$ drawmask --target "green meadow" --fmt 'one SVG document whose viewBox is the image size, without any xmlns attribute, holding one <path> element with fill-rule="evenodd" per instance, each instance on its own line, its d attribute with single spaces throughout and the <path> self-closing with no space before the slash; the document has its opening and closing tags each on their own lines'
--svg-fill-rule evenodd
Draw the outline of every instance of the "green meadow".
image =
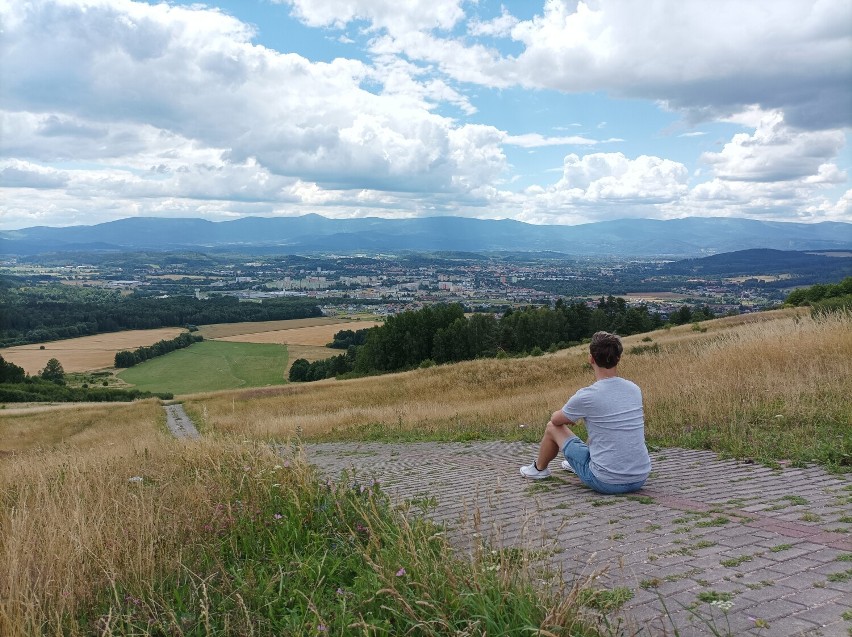
<svg viewBox="0 0 852 637">
<path fill-rule="evenodd" d="M 150 360 L 127 369 L 118 374 L 119 378 L 141 390 L 154 391 L 167 391 L 176 394 L 183 394 L 230 389 L 256 387 L 283 384 L 288 360 L 288 353 L 285 345 L 212 341 L 203 341 L 186 348 Z"/>
</svg>

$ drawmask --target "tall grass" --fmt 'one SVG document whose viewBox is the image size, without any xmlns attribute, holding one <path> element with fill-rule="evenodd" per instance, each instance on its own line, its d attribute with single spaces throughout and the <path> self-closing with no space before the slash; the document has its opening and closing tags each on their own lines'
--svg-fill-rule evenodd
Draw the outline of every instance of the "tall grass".
<svg viewBox="0 0 852 637">
<path fill-rule="evenodd" d="M 266 444 L 226 439 L 181 443 L 160 434 L 160 423 L 139 405 L 123 414 L 140 419 L 123 426 L 125 438 L 102 453 L 102 445 L 33 449 L 0 459 L 0 634 L 6 637 L 41 635 L 176 635 L 363 634 L 367 635 L 526 634 L 543 629 L 557 635 L 598 635 L 592 624 L 578 619 L 582 591 L 577 586 L 551 593 L 536 591 L 525 570 L 527 561 L 476 546 L 471 559 L 455 559 L 441 528 L 406 518 L 389 504 L 378 485 L 320 481 L 296 451 L 285 459 Z"/>
<path fill-rule="evenodd" d="M 647 433 L 650 443 L 706 448 L 739 456 L 752 456 L 765 461 L 787 459 L 802 463 L 814 460 L 836 470 L 848 470 L 852 462 L 852 410 L 848 396 L 852 394 L 852 314 L 838 313 L 815 318 L 794 310 L 703 322 L 704 332 L 687 326 L 627 338 L 620 373 L 641 385 L 645 398 Z M 445 439 L 496 438 L 538 440 L 544 422 L 576 389 L 593 382 L 585 345 L 547 356 L 523 359 L 488 359 L 377 377 L 286 386 L 281 388 L 193 397 L 187 404 L 195 417 L 211 430 L 260 438 L 355 439 Z M 657 351 L 630 355 L 631 346 L 644 344 L 641 339 L 650 337 Z"/>
</svg>

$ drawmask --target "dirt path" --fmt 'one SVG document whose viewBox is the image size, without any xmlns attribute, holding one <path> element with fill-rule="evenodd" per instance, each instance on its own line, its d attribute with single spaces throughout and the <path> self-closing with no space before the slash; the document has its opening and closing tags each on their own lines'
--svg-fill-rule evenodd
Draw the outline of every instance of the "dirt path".
<svg viewBox="0 0 852 637">
<path fill-rule="evenodd" d="M 174 436 L 179 439 L 196 439 L 200 437 L 200 434 L 187 414 L 181 404 L 165 405 L 167 417 L 167 426 Z"/>
</svg>

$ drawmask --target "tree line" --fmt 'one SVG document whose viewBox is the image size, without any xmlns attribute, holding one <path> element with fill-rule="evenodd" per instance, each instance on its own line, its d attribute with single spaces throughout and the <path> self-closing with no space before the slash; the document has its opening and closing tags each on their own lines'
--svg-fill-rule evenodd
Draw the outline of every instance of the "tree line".
<svg viewBox="0 0 852 637">
<path fill-rule="evenodd" d="M 65 286 L 49 286 L 27 287 L 6 285 L 0 287 L 0 347 L 41 342 L 130 329 L 146 329 L 218 323 L 277 320 L 317 317 L 322 315 L 321 309 L 314 301 L 307 299 L 265 299 L 262 303 L 242 302 L 232 296 L 214 296 L 204 300 L 189 296 L 158 298 L 133 295 L 125 297 L 101 290 L 75 290 Z"/>
<path fill-rule="evenodd" d="M 811 305 L 816 311 L 845 308 L 852 308 L 852 277 L 847 277 L 836 284 L 816 284 L 812 286 L 793 290 L 785 300 L 785 305 L 798 306 Z"/>
<path fill-rule="evenodd" d="M 114 360 L 114 366 L 117 368 L 127 368 L 155 357 L 163 355 L 179 349 L 188 347 L 194 343 L 202 341 L 203 337 L 199 334 L 193 334 L 189 332 L 185 332 L 172 339 L 159 341 L 150 346 L 142 346 L 134 350 L 123 350 L 116 353 Z"/>
<path fill-rule="evenodd" d="M 60 362 L 54 358 L 50 359 L 38 375 L 28 375 L 23 368 L 0 357 L 0 402 L 12 403 L 19 402 L 117 402 L 156 397 L 163 399 L 173 399 L 172 393 L 154 393 L 132 389 L 123 389 L 100 387 L 70 387 L 65 384 L 65 374 Z"/>
<path fill-rule="evenodd" d="M 313 363 L 303 359 L 294 360 L 289 376 L 290 381 L 311 381 L 350 373 L 361 375 L 392 372 L 416 367 L 474 359 L 561 349 L 581 342 L 600 330 L 626 335 L 650 331 L 664 325 L 664 319 L 644 306 L 628 307 L 624 298 L 601 297 L 594 309 L 583 302 L 567 303 L 560 298 L 553 307 L 528 307 L 507 311 L 499 317 L 492 314 L 474 314 L 468 318 L 461 304 L 435 305 L 389 317 L 383 325 L 347 334 L 337 333 L 333 342 L 349 343 L 346 353 Z M 706 307 L 696 309 L 674 319 L 685 323 L 714 316 Z M 356 336 L 364 343 L 355 345 Z"/>
</svg>

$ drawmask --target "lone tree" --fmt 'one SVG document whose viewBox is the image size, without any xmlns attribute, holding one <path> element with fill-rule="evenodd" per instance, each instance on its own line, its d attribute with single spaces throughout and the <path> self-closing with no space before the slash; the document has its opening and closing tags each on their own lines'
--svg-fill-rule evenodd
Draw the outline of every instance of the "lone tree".
<svg viewBox="0 0 852 637">
<path fill-rule="evenodd" d="M 60 362 L 55 358 L 51 358 L 47 363 L 44 369 L 41 370 L 40 374 L 41 378 L 61 385 L 65 384 L 65 372 Z"/>
</svg>

